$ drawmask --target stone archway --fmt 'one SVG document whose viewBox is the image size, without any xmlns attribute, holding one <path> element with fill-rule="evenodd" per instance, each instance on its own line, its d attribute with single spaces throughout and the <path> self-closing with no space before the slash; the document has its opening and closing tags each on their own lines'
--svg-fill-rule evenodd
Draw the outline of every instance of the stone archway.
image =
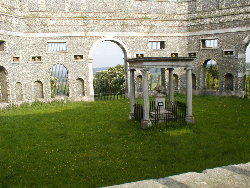
<svg viewBox="0 0 250 188">
<path fill-rule="evenodd" d="M 204 89 L 213 90 L 218 90 L 219 88 L 219 70 L 218 65 L 216 61 L 212 59 L 209 59 L 205 61 L 203 65 L 204 65 Z"/>
<path fill-rule="evenodd" d="M 50 71 L 50 75 L 51 93 L 51 97 L 53 98 L 57 96 L 69 96 L 69 90 L 68 75 L 68 71 L 66 67 L 64 65 L 60 64 L 56 64 L 54 65 L 53 65 Z"/>
<path fill-rule="evenodd" d="M 250 77 L 250 43 L 248 43 L 246 47 L 245 54 L 246 60 L 245 58 L 246 68 L 246 76 L 249 77 Z"/>
<path fill-rule="evenodd" d="M 245 73 L 243 80 L 244 80 L 243 83 L 243 91 L 244 89 L 246 93 L 245 94 L 248 98 L 250 95 L 250 40 L 249 37 L 245 47 Z"/>
<path fill-rule="evenodd" d="M 121 41 L 117 39 L 111 38 L 103 38 L 105 39 L 101 39 L 97 41 L 96 41 L 90 50 L 89 57 L 91 58 L 89 58 L 91 62 L 94 62 L 93 58 L 94 56 L 94 52 L 97 46 L 101 44 L 102 43 L 109 43 L 118 47 L 122 52 L 122 61 L 121 61 L 124 66 L 125 84 L 125 92 L 128 93 L 129 93 L 128 84 L 128 65 L 127 61 L 128 53 L 128 49 L 125 44 Z M 112 62 L 112 57 L 110 59 Z M 92 67 L 90 67 L 88 68 L 92 69 Z M 108 52 L 109 54 L 109 51 Z M 93 64 L 92 65 L 93 67 Z"/>
<path fill-rule="evenodd" d="M 0 66 L 0 102 L 8 102 L 8 91 L 7 86 L 8 88 L 7 79 L 7 73 L 6 69 L 2 66 Z"/>
</svg>

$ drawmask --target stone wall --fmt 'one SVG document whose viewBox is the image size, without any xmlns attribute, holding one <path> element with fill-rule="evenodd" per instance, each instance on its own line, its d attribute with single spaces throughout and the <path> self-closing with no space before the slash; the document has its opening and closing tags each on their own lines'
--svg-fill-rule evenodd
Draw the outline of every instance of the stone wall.
<svg viewBox="0 0 250 188">
<path fill-rule="evenodd" d="M 193 66 L 197 84 L 196 93 L 200 94 L 205 93 L 204 86 L 204 70 L 203 65 L 206 60 L 213 59 L 217 61 L 219 68 L 220 87 L 217 93 L 223 95 L 225 79 L 224 78 L 227 73 L 231 73 L 234 78 L 234 91 L 229 94 L 241 95 L 243 90 L 243 81 L 245 70 L 245 46 L 249 43 L 250 29 L 249 19 L 250 2 L 246 0 L 212 0 L 208 1 L 202 0 L 175 0 L 148 1 L 124 0 L 99 0 L 95 1 L 85 0 L 34 0 L 14 1 L 0 0 L 0 42 L 5 41 L 4 51 L 0 51 L 0 66 L 6 70 L 7 74 L 6 80 L 8 101 L 14 104 L 22 95 L 22 101 L 33 101 L 43 96 L 42 100 L 51 101 L 50 71 L 53 64 L 62 64 L 67 68 L 69 76 L 69 100 L 93 100 L 92 55 L 94 47 L 101 41 L 112 41 L 118 44 L 123 50 L 125 54 L 125 59 L 135 57 L 137 53 L 146 56 L 169 56 L 173 53 L 177 53 L 181 56 L 188 56 L 188 53 L 195 52 L 197 56 Z M 47 48 L 47 42 L 66 42 L 67 52 L 49 52 Z M 202 49 L 201 44 L 201 39 L 218 38 L 218 49 Z M 165 41 L 165 48 L 157 50 L 148 49 L 148 41 Z M 185 90 L 185 77 L 182 70 L 175 69 L 175 73 L 178 77 L 180 90 Z M 223 55 L 224 50 L 233 50 L 234 56 L 227 56 Z M 82 60 L 75 60 L 73 55 L 82 55 Z M 41 57 L 41 61 L 32 61 L 35 56 Z M 41 93 L 37 83 L 42 84 L 43 92 Z M 18 56 L 19 61 L 12 61 Z M 84 83 L 81 89 L 79 83 Z M 79 95 L 84 92 L 84 96 Z"/>
</svg>

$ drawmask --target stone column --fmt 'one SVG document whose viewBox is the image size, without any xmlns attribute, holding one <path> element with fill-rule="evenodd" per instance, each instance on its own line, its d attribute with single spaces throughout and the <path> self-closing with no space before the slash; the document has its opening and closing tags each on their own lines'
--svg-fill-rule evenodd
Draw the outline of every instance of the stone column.
<svg viewBox="0 0 250 188">
<path fill-rule="evenodd" d="M 134 118 L 134 113 L 135 97 L 135 86 L 134 75 L 135 69 L 130 69 L 130 90 L 129 88 L 130 92 L 130 111 L 129 118 L 130 120 Z"/>
<path fill-rule="evenodd" d="M 149 117 L 149 94 L 148 87 L 149 89 L 148 76 L 148 71 L 147 69 L 143 69 L 142 72 L 142 82 L 143 98 L 143 119 L 141 124 L 142 128 L 147 128 L 152 126 L 152 124 Z"/>
<path fill-rule="evenodd" d="M 165 92 L 166 90 L 166 79 L 165 68 L 161 68 L 161 84 L 164 88 Z"/>
<path fill-rule="evenodd" d="M 192 113 L 192 70 L 191 68 L 187 68 L 186 71 L 186 119 L 185 117 L 186 121 L 186 122 L 190 123 L 194 123 L 195 120 Z"/>
<path fill-rule="evenodd" d="M 172 68 L 167 69 L 169 70 L 169 100 L 170 104 L 173 104 L 174 102 L 174 94 L 173 79 L 173 70 L 175 69 Z"/>
</svg>

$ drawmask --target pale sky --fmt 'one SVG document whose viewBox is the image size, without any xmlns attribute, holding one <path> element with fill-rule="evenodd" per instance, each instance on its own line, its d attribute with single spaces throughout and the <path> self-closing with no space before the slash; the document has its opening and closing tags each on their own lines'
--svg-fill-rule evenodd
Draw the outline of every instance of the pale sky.
<svg viewBox="0 0 250 188">
<path fill-rule="evenodd" d="M 124 64 L 124 55 L 122 49 L 116 44 L 112 42 L 108 41 L 104 41 L 104 42 L 99 43 L 94 50 L 93 55 L 93 68 L 100 67 L 112 67 L 117 65 L 118 64 Z"/>
<path fill-rule="evenodd" d="M 124 55 L 122 49 L 116 44 L 112 42 L 108 41 L 104 41 L 104 42 L 99 43 L 94 50 L 93 55 L 93 68 L 100 67 L 112 67 L 117 65 L 118 64 L 124 64 Z M 250 45 L 248 45 L 247 49 L 246 58 L 246 62 L 250 62 Z"/>
<path fill-rule="evenodd" d="M 250 62 L 250 44 L 249 44 L 246 50 L 246 62 Z"/>
</svg>

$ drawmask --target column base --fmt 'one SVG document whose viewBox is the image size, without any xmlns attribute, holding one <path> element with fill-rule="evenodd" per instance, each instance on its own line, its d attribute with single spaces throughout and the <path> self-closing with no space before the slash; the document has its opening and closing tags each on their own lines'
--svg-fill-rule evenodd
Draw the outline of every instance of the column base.
<svg viewBox="0 0 250 188">
<path fill-rule="evenodd" d="M 152 122 L 149 120 L 142 120 L 141 125 L 142 128 L 144 129 L 152 127 Z"/>
<path fill-rule="evenodd" d="M 129 116 L 129 120 L 135 119 L 134 118 L 134 113 L 130 113 Z"/>
<path fill-rule="evenodd" d="M 185 120 L 187 123 L 191 123 L 194 124 L 195 122 L 195 118 L 192 116 L 187 116 L 186 115 Z"/>
</svg>

